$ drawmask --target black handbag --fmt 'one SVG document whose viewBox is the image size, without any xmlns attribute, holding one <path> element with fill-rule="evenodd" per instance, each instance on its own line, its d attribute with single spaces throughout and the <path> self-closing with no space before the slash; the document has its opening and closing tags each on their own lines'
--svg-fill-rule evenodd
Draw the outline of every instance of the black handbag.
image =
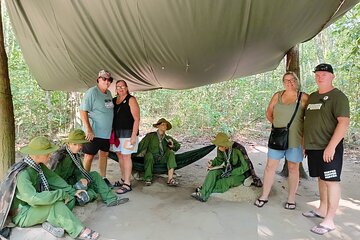
<svg viewBox="0 0 360 240">
<path fill-rule="evenodd" d="M 289 129 L 297 111 L 301 98 L 302 92 L 300 92 L 295 109 L 292 116 L 290 121 L 287 125 L 286 127 L 276 128 L 275 128 L 272 123 L 272 127 L 268 143 L 268 147 L 272 149 L 279 150 L 287 150 L 288 148 Z"/>
</svg>

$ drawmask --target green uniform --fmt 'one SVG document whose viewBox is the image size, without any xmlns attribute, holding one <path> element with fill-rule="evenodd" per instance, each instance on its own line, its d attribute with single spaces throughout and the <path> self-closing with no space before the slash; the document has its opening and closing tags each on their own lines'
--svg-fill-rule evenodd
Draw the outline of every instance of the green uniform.
<svg viewBox="0 0 360 240">
<path fill-rule="evenodd" d="M 43 223 L 43 222 L 47 221 L 54 226 L 63 228 L 70 236 L 74 238 L 79 235 L 84 227 L 82 223 L 79 220 L 71 211 L 75 204 L 75 197 L 74 199 L 75 190 L 60 177 L 55 173 L 50 170 L 45 165 L 40 164 L 42 170 L 49 184 L 50 191 L 39 191 L 40 184 L 39 175 L 37 171 L 30 167 L 27 167 L 17 175 L 15 195 L 11 207 L 12 219 L 13 223 L 20 227 L 27 227 Z M 64 202 L 65 199 L 71 199 L 66 206 Z"/>
<path fill-rule="evenodd" d="M 144 165 L 145 170 L 144 179 L 147 180 L 151 180 L 153 175 L 153 166 L 155 162 L 167 163 L 167 169 L 175 169 L 177 166 L 175 158 L 175 152 L 180 149 L 180 144 L 173 138 L 165 134 L 165 135 L 161 142 L 163 150 L 163 154 L 161 157 L 160 143 L 157 132 L 151 132 L 146 135 L 139 143 L 138 153 L 145 152 L 144 161 Z M 174 146 L 171 150 L 168 146 L 168 142 L 171 139 L 174 145 Z"/>
<path fill-rule="evenodd" d="M 113 192 L 107 185 L 97 171 L 93 171 L 89 173 L 93 181 L 88 184 L 88 189 L 86 190 L 90 198 L 90 202 L 96 200 L 99 194 L 102 200 L 107 204 L 108 204 L 117 200 L 117 196 Z M 54 170 L 55 174 L 56 173 L 66 181 L 69 185 L 73 185 L 81 179 L 86 178 L 72 160 L 69 154 L 66 154 L 62 160 L 58 160 L 57 164 Z"/>
<path fill-rule="evenodd" d="M 230 156 L 229 161 L 232 166 L 231 176 L 223 178 L 220 177 L 224 171 L 223 169 L 210 170 L 207 175 L 200 191 L 202 198 L 206 201 L 209 197 L 211 193 L 221 193 L 226 192 L 229 188 L 238 186 L 243 183 L 246 177 L 245 177 L 244 173 L 250 169 L 248 164 L 245 160 L 243 154 L 237 149 L 233 148 Z M 212 162 L 213 167 L 221 165 L 226 162 L 226 158 L 224 153 L 218 150 L 217 151 L 217 156 Z"/>
</svg>

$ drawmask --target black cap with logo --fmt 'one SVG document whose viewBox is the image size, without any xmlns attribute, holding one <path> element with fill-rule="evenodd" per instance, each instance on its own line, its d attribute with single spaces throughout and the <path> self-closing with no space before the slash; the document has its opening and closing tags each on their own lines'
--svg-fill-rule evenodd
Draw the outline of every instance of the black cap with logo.
<svg viewBox="0 0 360 240">
<path fill-rule="evenodd" d="M 314 72 L 320 71 L 324 71 L 329 72 L 333 74 L 334 73 L 333 70 L 332 66 L 330 64 L 322 63 L 320 64 L 315 67 L 313 72 L 316 73 Z"/>
</svg>

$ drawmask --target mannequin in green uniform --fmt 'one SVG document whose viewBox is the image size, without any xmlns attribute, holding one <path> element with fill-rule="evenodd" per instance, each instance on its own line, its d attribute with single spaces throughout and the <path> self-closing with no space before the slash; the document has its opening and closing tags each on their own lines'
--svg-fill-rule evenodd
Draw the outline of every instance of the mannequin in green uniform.
<svg viewBox="0 0 360 240">
<path fill-rule="evenodd" d="M 16 181 L 16 188 L 11 207 L 10 212 L 11 217 L 14 224 L 20 227 L 27 227 L 47 222 L 44 228 L 57 237 L 63 237 L 58 235 L 63 228 L 72 238 L 83 239 L 98 239 L 100 234 L 84 226 L 76 216 L 71 211 L 75 204 L 74 197 L 79 195 L 82 190 L 76 190 L 69 185 L 60 177 L 45 166 L 48 162 L 50 154 L 59 148 L 54 145 L 45 137 L 36 137 L 26 146 L 20 149 L 20 153 L 29 154 L 23 160 L 25 167 L 17 174 Z"/>
<path fill-rule="evenodd" d="M 85 170 L 78 154 L 82 147 L 82 143 L 88 142 L 85 138 L 85 134 L 81 129 L 76 129 L 69 133 L 68 138 L 63 141 L 66 144 L 53 155 L 50 161 L 51 169 L 76 189 L 82 189 L 86 191 L 89 196 L 89 201 L 97 200 L 98 194 L 108 207 L 125 203 L 130 199 L 126 198 L 121 198 L 115 195 L 113 191 L 109 188 L 98 172 L 94 171 L 88 172 Z"/>
<path fill-rule="evenodd" d="M 155 132 L 148 133 L 139 143 L 138 152 L 142 155 L 144 154 L 145 173 L 144 175 L 145 183 L 148 187 L 152 182 L 153 170 L 153 166 L 155 162 L 160 162 L 167 163 L 168 173 L 168 179 L 167 184 L 170 186 L 177 186 L 178 182 L 173 178 L 174 171 L 177 166 L 175 158 L 175 152 L 180 149 L 180 145 L 175 139 L 170 136 L 166 135 L 166 131 L 172 128 L 172 124 L 165 119 L 161 117 L 153 126 L 159 129 Z"/>
<path fill-rule="evenodd" d="M 212 160 L 208 162 L 208 173 L 206 177 L 202 186 L 197 188 L 196 192 L 192 193 L 191 196 L 198 200 L 205 203 L 208 199 L 211 193 L 221 193 L 226 192 L 229 188 L 238 186 L 243 183 L 246 178 L 245 173 L 250 169 L 248 164 L 245 160 L 243 155 L 239 149 L 232 148 L 233 143 L 226 134 L 222 133 L 218 133 L 216 138 L 211 142 L 217 146 L 217 156 Z"/>
</svg>

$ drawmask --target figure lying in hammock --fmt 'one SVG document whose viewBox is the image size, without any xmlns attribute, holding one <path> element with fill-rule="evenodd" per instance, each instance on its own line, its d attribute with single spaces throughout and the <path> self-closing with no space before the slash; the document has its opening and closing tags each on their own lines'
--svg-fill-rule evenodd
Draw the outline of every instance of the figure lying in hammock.
<svg viewBox="0 0 360 240">
<path fill-rule="evenodd" d="M 238 186 L 243 183 L 246 178 L 252 175 L 251 170 L 251 166 L 245 158 L 241 150 L 233 147 L 234 144 L 225 133 L 218 133 L 216 138 L 211 142 L 217 146 L 217 156 L 212 160 L 208 162 L 208 173 L 206 177 L 202 186 L 197 188 L 195 192 L 190 195 L 201 202 L 206 202 L 208 199 L 211 193 L 221 193 L 225 192 L 230 188 Z"/>
</svg>

